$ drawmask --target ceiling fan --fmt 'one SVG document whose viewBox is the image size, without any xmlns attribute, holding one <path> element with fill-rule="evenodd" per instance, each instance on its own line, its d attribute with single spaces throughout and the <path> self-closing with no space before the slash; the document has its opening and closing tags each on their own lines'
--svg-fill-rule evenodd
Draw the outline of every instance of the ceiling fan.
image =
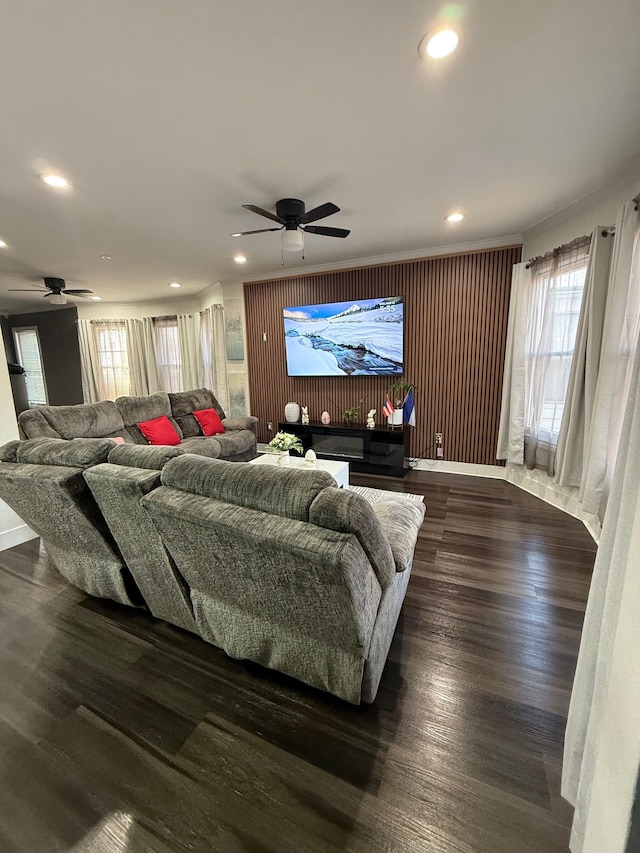
<svg viewBox="0 0 640 853">
<path fill-rule="evenodd" d="M 65 285 L 65 280 L 61 278 L 45 276 L 43 280 L 46 288 L 13 289 L 9 289 L 9 292 L 42 292 L 45 294 L 44 298 L 51 298 L 51 304 L 59 305 L 63 305 L 67 304 L 66 296 L 86 298 L 94 292 L 87 289 L 68 289 Z"/>
<path fill-rule="evenodd" d="M 309 224 L 339 212 L 340 208 L 332 203 L 325 203 L 305 213 L 305 204 L 302 200 L 287 198 L 277 201 L 275 214 L 255 205 L 241 205 L 246 209 L 279 223 L 279 227 L 266 228 L 244 232 L 236 232 L 230 236 L 237 237 L 272 231 L 281 231 L 282 250 L 292 252 L 304 250 L 304 232 L 332 237 L 345 238 L 350 234 L 350 230 L 339 228 L 313 225 Z"/>
</svg>

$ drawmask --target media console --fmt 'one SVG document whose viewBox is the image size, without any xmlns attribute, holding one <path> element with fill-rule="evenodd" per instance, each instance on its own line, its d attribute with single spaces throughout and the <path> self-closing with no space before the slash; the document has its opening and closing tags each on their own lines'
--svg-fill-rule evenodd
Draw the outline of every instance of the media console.
<svg viewBox="0 0 640 853">
<path fill-rule="evenodd" d="M 395 429 L 380 425 L 371 430 L 362 424 L 325 424 L 314 422 L 308 424 L 279 422 L 279 430 L 300 436 L 305 452 L 311 448 L 319 458 L 348 461 L 352 470 L 358 472 L 403 477 L 407 469 L 406 450 L 407 430 L 401 427 Z"/>
</svg>

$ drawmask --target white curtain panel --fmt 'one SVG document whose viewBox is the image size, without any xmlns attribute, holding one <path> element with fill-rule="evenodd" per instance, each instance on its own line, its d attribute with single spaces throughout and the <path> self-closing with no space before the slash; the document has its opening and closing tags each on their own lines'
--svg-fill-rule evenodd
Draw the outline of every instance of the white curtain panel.
<svg viewBox="0 0 640 853">
<path fill-rule="evenodd" d="M 566 399 L 559 431 L 557 446 L 555 479 L 561 486 L 579 487 L 586 465 L 585 452 L 588 441 L 588 434 L 593 414 L 601 351 L 604 317 L 613 238 L 608 227 L 598 226 L 592 233 L 588 264 L 572 362 L 569 376 Z"/>
<path fill-rule="evenodd" d="M 520 465 L 524 465 L 525 371 L 525 349 L 524 345 L 526 333 L 527 302 L 531 279 L 531 271 L 524 262 L 513 266 L 512 283 L 510 297 L 500 420 L 496 458 Z"/>
<path fill-rule="evenodd" d="M 177 316 L 177 329 L 181 360 L 181 369 L 183 390 L 191 390 L 200 387 L 199 380 L 199 367 L 201 340 L 201 321 L 200 312 L 192 314 Z"/>
<path fill-rule="evenodd" d="M 638 240 L 640 217 L 632 201 L 620 208 L 617 220 L 615 238 L 613 246 L 596 395 L 585 455 L 587 462 L 582 480 L 580 497 L 585 511 L 598 515 L 602 520 L 608 496 L 619 442 L 624 406 L 630 383 L 630 371 L 637 343 L 638 324 L 640 316 L 640 285 L 638 280 L 640 260 Z"/>
<path fill-rule="evenodd" d="M 226 355 L 226 335 L 223 305 L 215 304 L 200 312 L 201 328 L 198 370 L 198 385 L 212 390 L 225 413 L 229 415 L 230 405 Z"/>
<path fill-rule="evenodd" d="M 79 319 L 77 323 L 81 364 L 81 377 L 84 403 L 94 403 L 100 400 L 99 372 L 100 374 L 99 361 L 93 332 L 92 321 Z"/>
<path fill-rule="evenodd" d="M 571 843 L 572 853 L 625 853 L 627 833 L 640 762 L 640 372 L 640 353 L 636 346 L 629 383 L 629 390 L 612 485 L 603 525 L 588 601 L 566 731 L 562 780 L 562 795 L 575 806 Z"/>
<path fill-rule="evenodd" d="M 153 338 L 158 379 L 161 390 L 168 392 L 177 392 L 185 390 L 183 380 L 181 344 L 178 329 L 178 321 L 176 316 L 168 316 L 166 317 L 156 317 L 152 319 L 154 333 Z"/>
</svg>

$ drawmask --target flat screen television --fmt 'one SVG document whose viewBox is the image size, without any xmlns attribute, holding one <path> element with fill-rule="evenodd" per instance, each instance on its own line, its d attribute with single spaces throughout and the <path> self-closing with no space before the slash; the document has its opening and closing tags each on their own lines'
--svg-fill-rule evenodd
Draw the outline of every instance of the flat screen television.
<svg viewBox="0 0 640 853">
<path fill-rule="evenodd" d="M 404 311 L 404 298 L 399 296 L 289 307 L 283 309 L 287 370 L 289 376 L 380 375 L 398 375 L 403 373 Z"/>
</svg>

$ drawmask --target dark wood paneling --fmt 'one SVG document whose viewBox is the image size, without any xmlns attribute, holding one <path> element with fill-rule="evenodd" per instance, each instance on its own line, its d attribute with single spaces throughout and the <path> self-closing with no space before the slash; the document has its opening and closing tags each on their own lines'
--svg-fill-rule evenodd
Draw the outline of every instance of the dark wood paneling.
<svg viewBox="0 0 640 853">
<path fill-rule="evenodd" d="M 49 311 L 10 315 L 9 320 L 11 328 L 26 327 L 37 327 L 40 344 L 49 405 L 70 405 L 84 402 L 82 390 L 80 351 L 77 328 L 77 307 L 68 307 Z"/>
<path fill-rule="evenodd" d="M 494 465 L 498 431 L 508 307 L 512 265 L 520 261 L 521 247 L 512 247 L 404 263 L 249 283 L 244 286 L 247 327 L 247 344 L 252 413 L 260 419 L 259 440 L 268 441 L 267 422 L 283 420 L 285 403 L 292 400 L 309 407 L 311 419 L 317 421 L 325 408 L 334 420 L 341 420 L 342 411 L 365 398 L 362 409 L 377 408 L 376 420 L 382 424 L 382 403 L 391 381 L 389 377 L 334 377 L 311 378 L 287 377 L 282 308 L 288 306 L 399 295 L 405 296 L 405 377 L 416 384 L 416 429 L 411 438 L 410 451 L 413 456 L 434 457 L 433 442 L 436 431 L 444 434 L 444 457 L 450 460 Z"/>
<path fill-rule="evenodd" d="M 403 481 L 354 475 L 354 482 L 422 493 L 427 506 L 405 601 L 375 704 L 355 707 L 277 673 L 230 658 L 218 649 L 143 612 L 84 595 L 49 566 L 36 540 L 0 554 L 0 850 L 4 853 L 51 853 L 55 851 L 115 851 L 167 853 L 493 853 L 567 853 L 572 810 L 559 796 L 564 729 L 595 547 L 582 523 L 501 480 L 411 471 Z"/>
</svg>

